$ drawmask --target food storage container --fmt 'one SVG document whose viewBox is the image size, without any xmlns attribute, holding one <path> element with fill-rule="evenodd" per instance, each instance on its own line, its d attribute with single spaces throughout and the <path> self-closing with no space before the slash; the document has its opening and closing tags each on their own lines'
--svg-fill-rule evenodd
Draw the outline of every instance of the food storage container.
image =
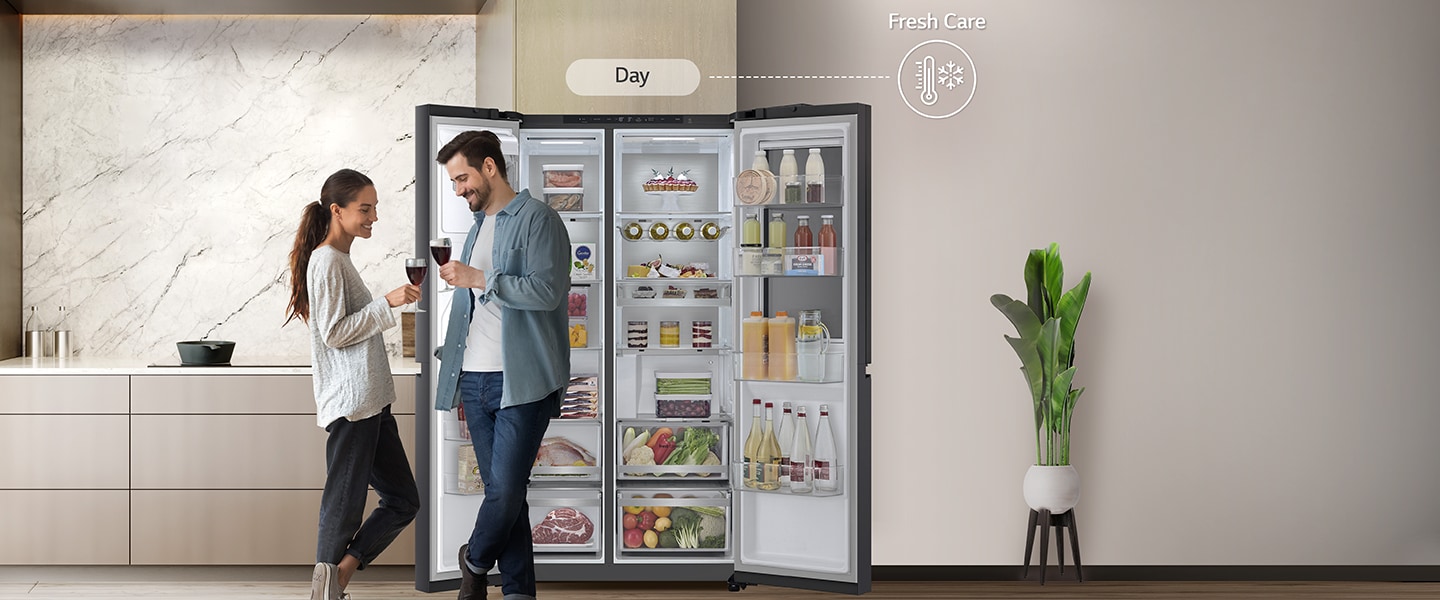
<svg viewBox="0 0 1440 600">
<path fill-rule="evenodd" d="M 542 165 L 543 181 L 542 188 L 583 188 L 583 174 L 584 164 L 550 164 Z"/>
</svg>

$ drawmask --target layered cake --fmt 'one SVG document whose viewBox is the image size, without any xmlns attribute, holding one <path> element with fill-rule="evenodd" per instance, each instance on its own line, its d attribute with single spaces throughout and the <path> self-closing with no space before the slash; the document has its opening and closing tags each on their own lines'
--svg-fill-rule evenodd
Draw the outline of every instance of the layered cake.
<svg viewBox="0 0 1440 600">
<path fill-rule="evenodd" d="M 626 336 L 626 343 L 628 348 L 644 348 L 648 346 L 648 322 L 644 321 L 630 321 L 627 323 Z"/>
<path fill-rule="evenodd" d="M 694 298 L 699 299 L 718 299 L 719 293 L 717 289 L 705 287 L 706 288 L 697 288 L 694 292 Z"/>
<path fill-rule="evenodd" d="M 713 329 L 711 321 L 694 321 L 692 324 L 692 347 L 697 348 L 710 348 L 712 345 L 712 331 Z"/>
</svg>

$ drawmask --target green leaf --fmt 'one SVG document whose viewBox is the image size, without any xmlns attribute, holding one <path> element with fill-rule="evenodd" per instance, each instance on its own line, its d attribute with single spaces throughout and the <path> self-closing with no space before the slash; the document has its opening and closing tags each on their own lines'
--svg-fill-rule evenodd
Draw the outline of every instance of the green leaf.
<svg viewBox="0 0 1440 600">
<path fill-rule="evenodd" d="M 1081 282 L 1062 296 L 1058 305 L 1057 316 L 1061 319 L 1060 360 L 1063 366 L 1074 366 L 1074 336 L 1087 299 L 1092 275 L 1087 271 Z"/>
<path fill-rule="evenodd" d="M 1043 369 L 1034 339 L 1021 339 L 1005 336 L 1007 340 L 1020 358 L 1022 363 L 1021 370 L 1031 394 L 1036 414 L 1036 427 L 1039 428 L 1043 423 L 1041 415 L 1043 393 Z"/>
<path fill-rule="evenodd" d="M 1076 370 L 1074 366 L 1056 375 L 1051 387 L 1050 404 L 1050 409 L 1054 415 L 1063 415 L 1068 412 L 1071 383 Z M 1063 436 L 1065 432 L 1063 427 L 1066 423 L 1061 419 L 1055 419 L 1052 423 L 1052 430 Z"/>
<path fill-rule="evenodd" d="M 1068 402 L 1067 410 L 1072 411 L 1078 400 L 1085 390 L 1085 388 L 1080 388 L 1071 390 Z"/>
<path fill-rule="evenodd" d="M 1052 411 L 1052 405 L 1048 400 L 1052 393 L 1052 386 L 1055 382 L 1056 367 L 1058 362 L 1059 320 L 1052 317 L 1043 324 L 1036 344 L 1038 353 L 1040 357 L 1041 375 L 1041 393 L 1035 400 L 1042 405 L 1042 409 L 1045 413 L 1045 427 L 1047 431 L 1053 429 L 1055 419 L 1059 418 L 1061 411 Z"/>
<path fill-rule="evenodd" d="M 1045 266 L 1045 254 L 1043 250 L 1030 250 L 1025 267 L 1024 275 L 1027 292 L 1027 304 L 1035 315 L 1038 323 L 1049 316 L 1046 310 L 1043 295 L 1043 281 Z"/>
<path fill-rule="evenodd" d="M 1058 249 L 1058 244 L 1052 243 L 1045 252 L 1044 265 L 1044 285 L 1046 313 L 1042 319 L 1057 316 L 1057 305 L 1061 297 L 1063 286 L 1063 264 Z"/>
<path fill-rule="evenodd" d="M 1003 294 L 996 294 L 991 297 L 992 305 L 996 306 L 1013 324 L 1022 339 L 1035 340 L 1040 330 L 1041 323 L 1026 306 L 1026 305 Z"/>
</svg>

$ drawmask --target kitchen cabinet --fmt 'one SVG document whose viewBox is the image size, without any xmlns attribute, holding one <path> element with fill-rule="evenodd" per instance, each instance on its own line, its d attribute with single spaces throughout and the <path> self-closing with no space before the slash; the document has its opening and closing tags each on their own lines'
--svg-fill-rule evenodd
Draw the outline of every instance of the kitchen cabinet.
<svg viewBox="0 0 1440 600">
<path fill-rule="evenodd" d="M 65 361 L 0 360 L 0 507 L 0 564 L 165 565 L 313 565 L 319 502 L 325 474 L 325 432 L 316 427 L 311 376 L 304 367 L 242 368 L 219 374 L 150 367 L 139 361 L 76 358 Z M 414 459 L 415 380 L 406 362 L 392 364 L 397 397 L 392 409 L 407 453 Z M 407 529 L 375 564 L 414 564 L 414 529 Z M 372 490 L 369 507 L 379 502 Z"/>
<path fill-rule="evenodd" d="M 125 565 L 129 563 L 129 491 L 123 490 L 0 490 L 0 530 L 3 534 L 3 541 L 0 545 L 0 565 L 28 565 L 47 564 L 70 565 Z"/>
<path fill-rule="evenodd" d="M 131 493 L 132 506 L 129 517 L 133 531 L 130 537 L 130 564 L 141 565 L 297 565 L 314 564 L 321 490 L 137 490 Z M 373 564 L 410 565 L 414 560 L 413 528 L 407 528 Z M 366 515 L 379 503 L 373 490 L 368 496 Z"/>
</svg>

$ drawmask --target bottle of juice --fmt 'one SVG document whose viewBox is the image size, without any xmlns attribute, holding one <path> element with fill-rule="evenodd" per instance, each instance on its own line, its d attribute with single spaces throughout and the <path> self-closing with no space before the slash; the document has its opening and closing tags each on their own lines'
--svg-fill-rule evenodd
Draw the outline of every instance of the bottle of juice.
<svg viewBox="0 0 1440 600">
<path fill-rule="evenodd" d="M 824 187 L 824 167 L 819 148 L 811 148 L 805 164 L 805 203 L 821 203 L 825 202 Z"/>
<path fill-rule="evenodd" d="M 741 245 L 757 247 L 761 246 L 761 225 L 758 218 L 758 214 L 754 213 L 747 213 L 742 228 L 742 236 Z"/>
<path fill-rule="evenodd" d="M 793 246 L 802 248 L 807 247 L 812 247 L 814 244 L 812 232 L 808 224 L 808 215 L 797 215 L 797 226 L 794 235 L 794 242 Z"/>
<path fill-rule="evenodd" d="M 818 241 L 823 259 L 823 274 L 832 275 L 838 273 L 837 254 L 835 249 L 837 245 L 837 235 L 833 225 L 833 215 L 822 215 L 822 225 L 819 232 Z"/>
<path fill-rule="evenodd" d="M 784 149 L 782 156 L 779 175 L 780 184 L 783 188 L 783 202 L 787 204 L 797 204 L 803 202 L 802 183 L 798 175 L 798 167 L 793 149 Z"/>
<path fill-rule="evenodd" d="M 768 378 L 767 354 L 768 350 L 768 321 L 760 311 L 752 311 L 749 317 L 744 319 L 742 323 L 742 378 L 749 380 L 762 380 Z"/>
<path fill-rule="evenodd" d="M 777 212 L 771 216 L 768 232 L 768 246 L 774 248 L 783 248 L 788 240 L 787 238 L 786 225 L 783 216 Z"/>
<path fill-rule="evenodd" d="M 797 376 L 796 339 L 796 320 L 785 311 L 779 311 L 768 321 L 769 361 L 767 366 L 770 380 L 793 381 Z"/>
</svg>

